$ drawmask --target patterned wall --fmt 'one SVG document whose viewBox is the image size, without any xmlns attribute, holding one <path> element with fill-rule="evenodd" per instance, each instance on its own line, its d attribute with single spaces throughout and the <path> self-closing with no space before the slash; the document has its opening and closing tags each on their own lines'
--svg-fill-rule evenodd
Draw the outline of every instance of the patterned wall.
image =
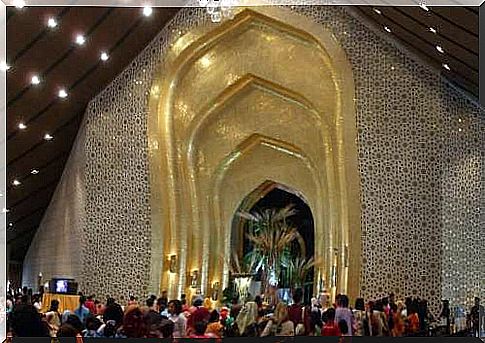
<svg viewBox="0 0 485 343">
<path fill-rule="evenodd" d="M 484 169 L 485 115 L 470 101 L 415 58 L 391 40 L 391 36 L 371 30 L 354 14 L 338 7 L 306 6 L 292 9 L 308 16 L 332 31 L 346 52 L 352 64 L 355 78 L 360 172 L 362 185 L 362 237 L 363 242 L 362 295 L 368 299 L 384 295 L 393 290 L 398 296 L 417 295 L 430 300 L 434 314 L 438 311 L 442 297 L 451 298 L 457 303 L 470 305 L 470 298 L 479 292 L 479 282 L 484 279 L 483 245 L 478 239 L 484 236 Z M 90 103 L 86 112 L 86 227 L 79 227 L 86 235 L 82 259 L 85 290 L 102 296 L 109 294 L 123 299 L 131 292 L 141 295 L 156 291 L 156 280 L 150 280 L 152 259 L 157 258 L 156 251 L 151 251 L 150 194 L 146 145 L 147 97 L 153 73 L 171 42 L 191 27 L 209 19 L 203 10 L 187 8 L 180 12 L 174 19 L 112 84 Z"/>
</svg>

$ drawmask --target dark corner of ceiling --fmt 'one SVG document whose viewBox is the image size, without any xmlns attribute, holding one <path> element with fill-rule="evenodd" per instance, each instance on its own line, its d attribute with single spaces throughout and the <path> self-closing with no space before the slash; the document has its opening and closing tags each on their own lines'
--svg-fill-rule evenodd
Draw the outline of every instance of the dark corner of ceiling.
<svg viewBox="0 0 485 343">
<path fill-rule="evenodd" d="M 485 58 L 485 41 L 484 43 L 485 37 L 485 2 L 482 2 L 479 8 L 479 55 L 481 58 Z M 479 63 L 479 100 L 482 107 L 485 107 L 485 63 Z"/>
</svg>

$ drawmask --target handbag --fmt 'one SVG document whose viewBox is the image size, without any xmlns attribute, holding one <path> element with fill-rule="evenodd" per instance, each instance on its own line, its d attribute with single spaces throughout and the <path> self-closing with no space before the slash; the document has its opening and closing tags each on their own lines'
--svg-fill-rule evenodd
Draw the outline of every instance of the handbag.
<svg viewBox="0 0 485 343">
<path fill-rule="evenodd" d="M 305 307 L 303 307 L 302 310 L 301 322 L 297 324 L 296 328 L 295 329 L 295 335 L 297 336 L 301 336 L 305 335 L 305 327 L 304 323 L 305 311 Z"/>
</svg>

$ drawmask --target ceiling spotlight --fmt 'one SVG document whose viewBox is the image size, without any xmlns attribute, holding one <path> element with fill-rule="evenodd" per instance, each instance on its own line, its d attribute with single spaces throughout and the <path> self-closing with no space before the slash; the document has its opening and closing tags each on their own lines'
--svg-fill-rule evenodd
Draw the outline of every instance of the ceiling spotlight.
<svg viewBox="0 0 485 343">
<path fill-rule="evenodd" d="M 100 59 L 103 61 L 107 61 L 109 59 L 109 55 L 105 52 L 102 52 L 100 56 Z"/>
<path fill-rule="evenodd" d="M 143 15 L 147 17 L 151 15 L 153 13 L 153 9 L 151 7 L 147 6 L 146 5 L 143 9 Z"/>
<path fill-rule="evenodd" d="M 430 26 L 429 31 L 435 34 L 437 33 L 437 30 L 435 28 L 431 27 Z"/>
<path fill-rule="evenodd" d="M 35 169 L 32 169 L 31 174 L 35 175 L 39 173 L 39 170 Z"/>
<path fill-rule="evenodd" d="M 54 28 L 58 25 L 56 19 L 51 17 L 52 18 L 49 18 L 47 23 L 48 27 L 53 28 Z"/>
<path fill-rule="evenodd" d="M 11 221 L 9 224 L 9 227 L 12 227 L 13 225 L 13 223 Z"/>
<path fill-rule="evenodd" d="M 76 36 L 76 41 L 75 39 L 76 44 L 81 45 L 83 45 L 85 42 L 85 37 L 81 34 L 80 34 Z"/>
<path fill-rule="evenodd" d="M 382 15 L 382 13 L 379 9 L 375 8 L 374 9 L 373 8 L 374 12 L 378 14 L 378 15 Z"/>
<path fill-rule="evenodd" d="M 448 64 L 442 64 L 443 68 L 447 69 L 449 72 L 451 69 Z"/>
<path fill-rule="evenodd" d="M 62 90 L 59 90 L 58 96 L 61 98 L 66 98 L 68 95 L 65 89 L 60 89 Z"/>
<path fill-rule="evenodd" d="M 444 49 L 440 46 L 436 46 L 437 51 L 441 53 L 444 53 Z"/>
<path fill-rule="evenodd" d="M 46 133 L 44 136 L 44 140 L 49 141 L 53 139 L 53 135 L 52 137 L 49 133 Z"/>
<path fill-rule="evenodd" d="M 32 85 L 37 85 L 41 82 L 39 77 L 38 75 L 34 75 L 33 77 L 32 75 L 31 81 Z"/>
<path fill-rule="evenodd" d="M 429 9 L 426 5 L 425 3 L 422 3 L 419 5 L 423 10 L 428 11 L 429 11 Z"/>
<path fill-rule="evenodd" d="M 16 8 L 21 9 L 24 7 L 25 7 L 26 4 L 24 0 L 14 0 L 13 3 L 13 4 Z"/>
<path fill-rule="evenodd" d="M 21 183 L 19 180 L 15 179 L 15 181 L 14 179 L 12 183 L 14 186 L 18 186 L 22 184 Z"/>
<path fill-rule="evenodd" d="M 388 31 L 386 32 L 391 33 L 392 32 L 390 28 L 386 26 L 384 26 L 385 31 Z"/>
<path fill-rule="evenodd" d="M 0 70 L 5 72 L 9 70 L 10 68 L 10 67 L 5 61 L 1 61 L 3 62 L 0 62 Z"/>
<path fill-rule="evenodd" d="M 28 127 L 23 123 L 19 123 L 18 126 L 19 129 L 22 130 L 26 129 Z"/>
</svg>

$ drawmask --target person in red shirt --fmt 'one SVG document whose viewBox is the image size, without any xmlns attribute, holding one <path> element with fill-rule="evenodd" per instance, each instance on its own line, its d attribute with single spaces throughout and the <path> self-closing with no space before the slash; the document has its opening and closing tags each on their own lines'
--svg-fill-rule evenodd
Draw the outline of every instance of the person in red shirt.
<svg viewBox="0 0 485 343">
<path fill-rule="evenodd" d="M 325 324 L 322 329 L 321 334 L 323 336 L 334 336 L 332 337 L 340 336 L 340 332 L 338 327 L 336 323 L 335 322 L 335 309 L 331 308 L 324 312 Z"/>
<path fill-rule="evenodd" d="M 293 322 L 295 329 L 300 324 L 304 324 L 304 320 L 303 315 L 304 311 L 304 307 L 302 303 L 303 293 L 301 289 L 299 288 L 300 289 L 296 289 L 294 293 L 292 298 L 294 303 L 288 308 L 288 314 L 289 320 Z"/>
<path fill-rule="evenodd" d="M 91 314 L 95 315 L 97 314 L 95 302 L 94 304 L 94 297 L 95 296 L 91 295 L 89 296 L 88 296 L 86 301 L 84 305 L 87 309 L 88 308 Z"/>
</svg>

